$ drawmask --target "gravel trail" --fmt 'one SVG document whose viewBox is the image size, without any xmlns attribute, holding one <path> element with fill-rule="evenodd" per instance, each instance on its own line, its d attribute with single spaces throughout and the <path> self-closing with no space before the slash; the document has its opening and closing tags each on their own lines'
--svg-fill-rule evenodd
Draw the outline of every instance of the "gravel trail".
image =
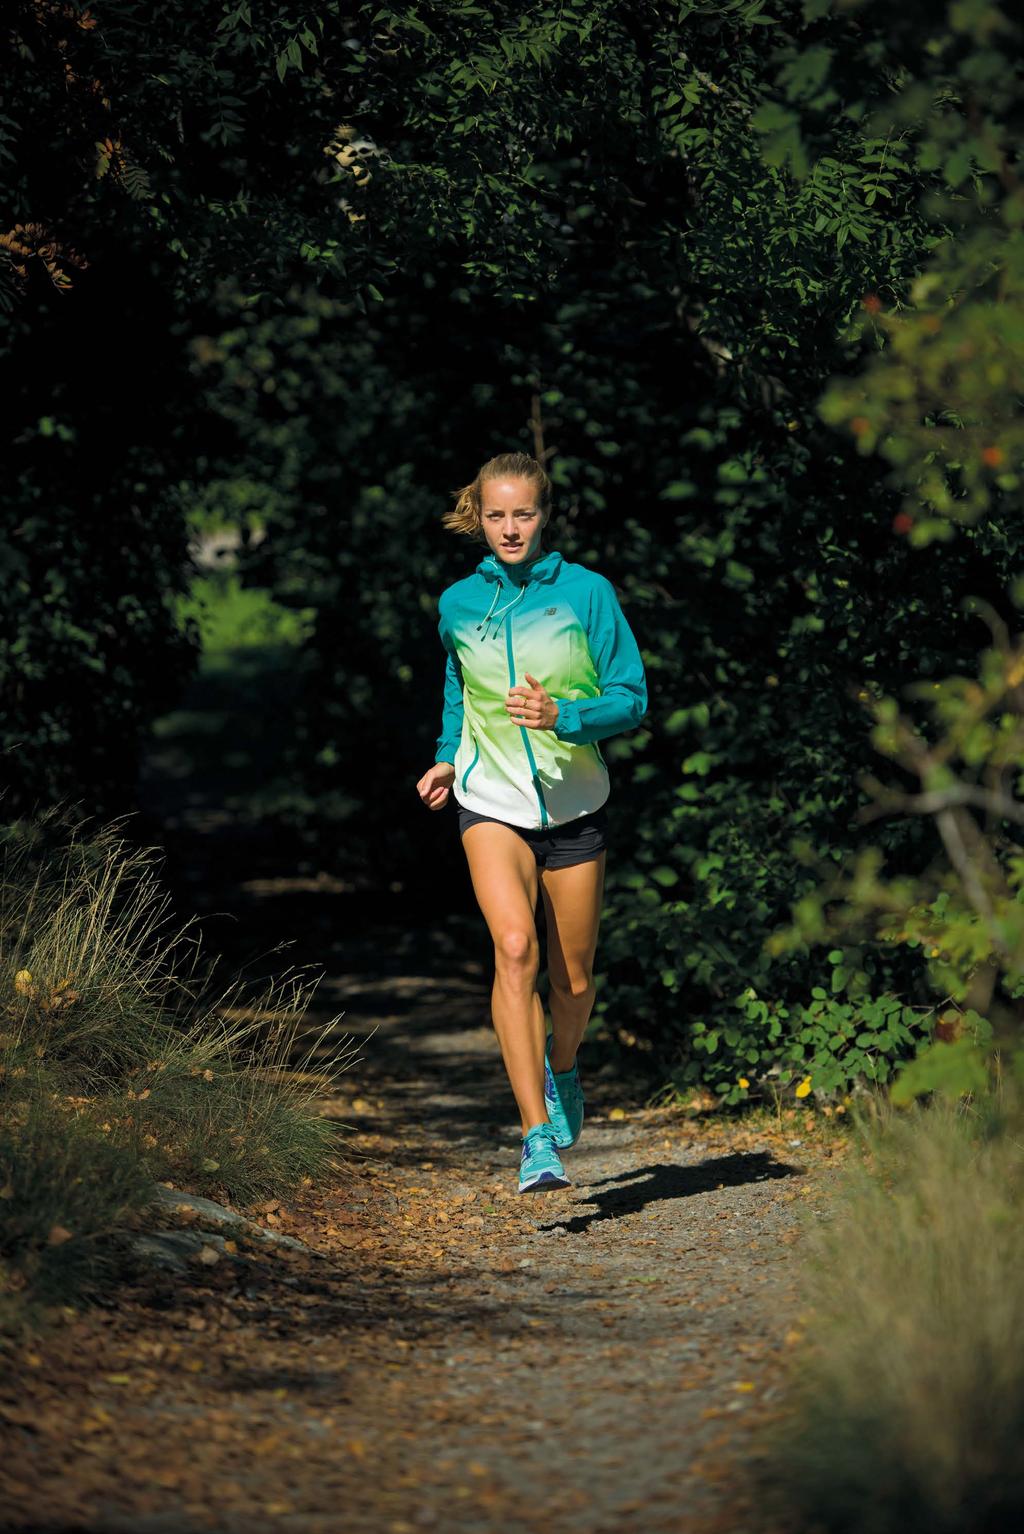
<svg viewBox="0 0 1024 1534">
<path fill-rule="evenodd" d="M 516 1192 L 519 1129 L 488 1018 L 489 976 L 479 959 L 460 959 L 457 939 L 409 949 L 408 928 L 377 923 L 338 950 L 316 1000 L 324 1015 L 345 1008 L 344 1031 L 362 1042 L 361 1057 L 317 1108 L 340 1122 L 348 1167 L 336 1184 L 242 1210 L 313 1247 L 313 1254 L 253 1244 L 177 1275 L 143 1268 L 106 1306 L 73 1314 L 53 1335 L 15 1350 L 0 1389 L 0 1424 L 12 1446 L 0 1471 L 4 1528 L 182 1534 L 192 1530 L 407 1534 L 426 1528 L 461 1534 L 615 1534 L 624 1531 L 736 1534 L 765 1527 L 746 1485 L 758 1420 L 776 1409 L 780 1357 L 800 1340 L 792 1283 L 801 1208 L 827 1200 L 838 1148 L 800 1113 L 756 1123 L 643 1106 L 635 1085 L 581 1054 L 588 1115 L 579 1146 L 565 1154 L 572 1188 L 520 1198 Z"/>
</svg>

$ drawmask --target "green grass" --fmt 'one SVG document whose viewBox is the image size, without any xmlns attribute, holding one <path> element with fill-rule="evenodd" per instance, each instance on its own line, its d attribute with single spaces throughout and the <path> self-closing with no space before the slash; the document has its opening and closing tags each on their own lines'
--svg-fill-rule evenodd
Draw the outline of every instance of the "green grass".
<svg viewBox="0 0 1024 1534">
<path fill-rule="evenodd" d="M 243 587 L 237 572 L 226 569 L 212 571 L 193 580 L 188 594 L 178 597 L 178 618 L 192 618 L 198 626 L 202 637 L 202 665 L 206 672 L 232 662 L 233 652 L 268 648 L 295 649 L 309 635 L 316 609 L 283 607 L 263 588 Z"/>
<path fill-rule="evenodd" d="M 27 1307 L 32 1314 L 48 1304 L 91 1296 L 106 1286 L 118 1270 L 119 1254 L 110 1239 L 120 1221 L 145 1207 L 152 1198 L 153 1180 L 144 1161 L 124 1145 L 99 1133 L 95 1123 L 77 1113 L 49 1076 L 41 1073 L 23 1082 L 24 1090 L 6 1104 L 0 1120 L 0 1327 L 11 1323 Z"/>
<path fill-rule="evenodd" d="M 104 1239 L 141 1204 L 156 1181 L 239 1202 L 287 1193 L 338 1168 L 336 1126 L 310 1112 L 310 1103 L 350 1058 L 344 1045 L 323 1063 L 319 1055 L 336 1017 L 307 1038 L 303 1019 L 315 987 L 303 971 L 289 970 L 251 997 L 235 979 L 218 995 L 210 987 L 215 966 L 203 963 L 191 921 L 175 929 L 151 850 L 133 847 L 120 838 L 117 823 L 89 831 L 62 809 L 0 831 L 0 1251 L 7 1292 L 51 1299 L 90 1293 L 107 1272 Z"/>
<path fill-rule="evenodd" d="M 845 1173 L 834 1215 L 826 1225 L 808 1229 L 802 1286 L 803 1338 L 790 1352 L 785 1402 L 764 1449 L 769 1495 L 786 1527 L 849 1534 L 993 1534 L 1020 1526 L 1024 1511 L 1024 1112 L 1020 1088 L 1011 1081 L 990 1099 L 954 1105 L 938 1100 L 897 1112 L 879 1098 L 873 1109 L 857 1111 L 859 1154 Z"/>
</svg>

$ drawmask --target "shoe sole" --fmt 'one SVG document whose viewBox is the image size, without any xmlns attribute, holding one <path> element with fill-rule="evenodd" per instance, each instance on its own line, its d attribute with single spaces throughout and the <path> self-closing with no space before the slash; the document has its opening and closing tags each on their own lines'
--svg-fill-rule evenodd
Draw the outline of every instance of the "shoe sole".
<svg viewBox="0 0 1024 1534">
<path fill-rule="evenodd" d="M 567 1178 L 561 1179 L 549 1172 L 541 1173 L 536 1180 L 524 1186 L 519 1187 L 519 1194 L 551 1191 L 572 1186 L 571 1181 Z"/>
</svg>

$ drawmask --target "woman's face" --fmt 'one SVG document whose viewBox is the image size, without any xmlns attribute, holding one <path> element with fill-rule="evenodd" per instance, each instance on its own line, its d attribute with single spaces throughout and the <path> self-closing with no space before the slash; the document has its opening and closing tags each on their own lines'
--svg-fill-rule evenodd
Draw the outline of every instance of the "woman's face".
<svg viewBox="0 0 1024 1534">
<path fill-rule="evenodd" d="M 536 505 L 536 487 L 533 481 L 524 478 L 486 479 L 481 486 L 481 524 L 488 546 L 504 562 L 510 564 L 526 564 L 539 553 L 542 534 L 547 518 Z"/>
</svg>

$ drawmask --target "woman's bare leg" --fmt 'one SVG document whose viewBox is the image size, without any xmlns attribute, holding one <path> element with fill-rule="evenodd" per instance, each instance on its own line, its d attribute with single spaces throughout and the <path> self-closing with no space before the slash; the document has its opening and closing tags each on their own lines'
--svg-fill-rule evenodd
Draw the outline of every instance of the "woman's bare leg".
<svg viewBox="0 0 1024 1534">
<path fill-rule="evenodd" d="M 534 852 L 520 836 L 503 824 L 481 821 L 469 826 L 462 838 L 475 894 L 495 946 L 495 976 L 492 994 L 492 1018 L 508 1076 L 521 1116 L 522 1133 L 548 1119 L 543 1095 L 544 1025 L 543 1005 L 535 987 L 540 959 L 535 917 L 539 877 Z"/>
<path fill-rule="evenodd" d="M 553 1039 L 550 1060 L 553 1072 L 570 1071 L 585 1032 L 596 995 L 593 970 L 602 905 L 606 852 L 602 852 L 598 858 L 564 868 L 541 870 L 539 874 L 547 921 L 548 968 Z"/>
</svg>

